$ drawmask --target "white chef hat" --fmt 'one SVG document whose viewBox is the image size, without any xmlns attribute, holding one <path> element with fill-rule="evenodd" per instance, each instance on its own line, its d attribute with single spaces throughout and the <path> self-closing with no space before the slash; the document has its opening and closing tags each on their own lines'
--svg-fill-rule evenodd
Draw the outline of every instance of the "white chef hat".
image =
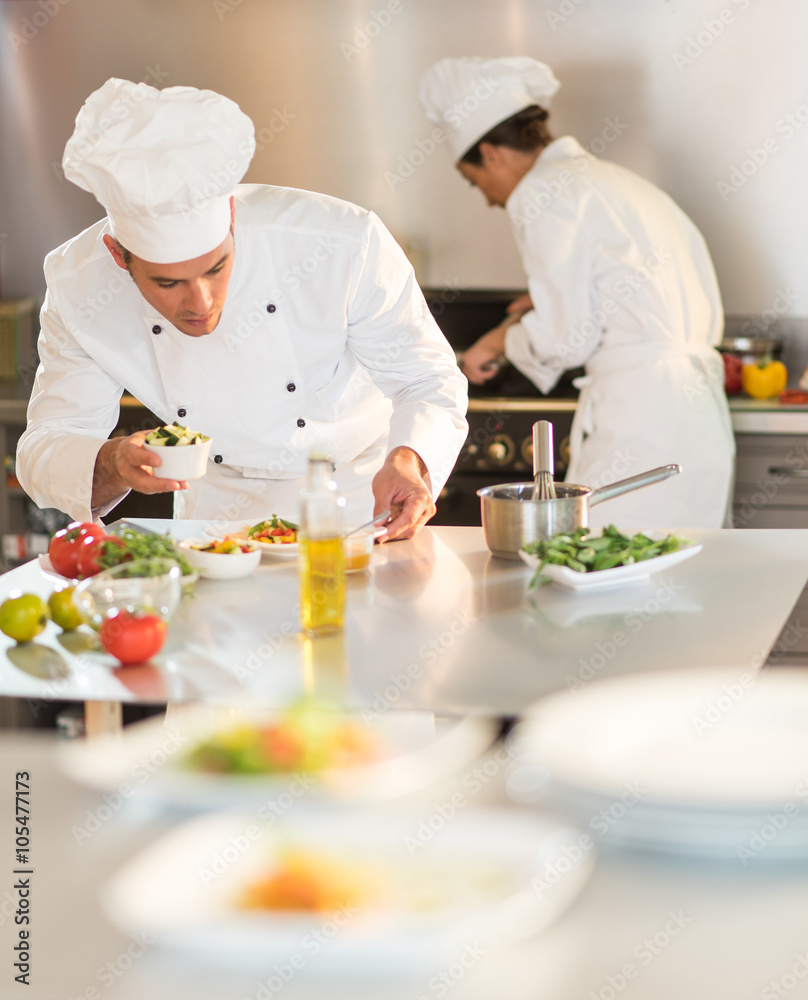
<svg viewBox="0 0 808 1000">
<path fill-rule="evenodd" d="M 546 109 L 560 86 L 549 67 L 529 57 L 506 57 L 491 59 L 469 57 L 465 58 L 444 58 L 429 68 L 421 79 L 419 98 L 429 119 L 445 128 L 454 162 L 458 161 L 472 146 L 495 126 L 529 106 L 537 104 Z"/>
<path fill-rule="evenodd" d="M 175 263 L 205 255 L 224 241 L 230 228 L 229 196 L 244 175 L 255 151 L 254 125 L 235 102 L 212 91 L 180 86 L 158 90 L 145 84 L 112 78 L 90 96 L 77 115 L 74 133 L 65 147 L 63 167 L 66 178 L 94 195 L 107 211 L 113 233 L 123 246 L 137 256 L 153 263 Z"/>
</svg>

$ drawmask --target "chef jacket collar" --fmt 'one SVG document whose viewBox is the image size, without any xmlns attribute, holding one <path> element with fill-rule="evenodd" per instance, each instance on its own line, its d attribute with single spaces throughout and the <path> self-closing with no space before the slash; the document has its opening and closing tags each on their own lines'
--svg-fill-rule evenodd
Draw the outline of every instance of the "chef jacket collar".
<svg viewBox="0 0 808 1000">
<path fill-rule="evenodd" d="M 514 210 L 514 205 L 510 202 L 517 198 L 517 193 L 536 165 L 551 160 L 576 158 L 582 156 L 587 157 L 591 155 L 573 136 L 565 136 L 554 140 L 542 149 L 533 167 L 517 184 L 507 199 L 505 206 L 506 211 Z"/>
</svg>

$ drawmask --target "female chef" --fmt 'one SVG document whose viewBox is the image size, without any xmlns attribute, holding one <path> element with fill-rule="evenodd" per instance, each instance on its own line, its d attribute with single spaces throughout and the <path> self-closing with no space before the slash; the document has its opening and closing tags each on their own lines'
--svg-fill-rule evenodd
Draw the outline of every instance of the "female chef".
<svg viewBox="0 0 808 1000">
<path fill-rule="evenodd" d="M 519 321 L 486 333 L 465 353 L 464 370 L 471 383 L 481 383 L 493 374 L 491 362 L 502 353 L 546 393 L 564 370 L 584 365 L 587 374 L 575 383 L 582 390 L 572 432 L 568 481 L 596 487 L 669 463 L 681 463 L 684 473 L 660 485 L 615 499 L 591 512 L 593 528 L 612 522 L 621 528 L 721 527 L 725 522 L 733 476 L 734 442 L 723 384 L 723 367 L 714 346 L 722 336 L 723 316 L 716 278 L 705 242 L 693 223 L 665 193 L 622 167 L 593 157 L 571 136 L 553 140 L 547 129 L 548 105 L 559 86 L 549 67 L 530 58 L 445 59 L 430 67 L 421 81 L 420 98 L 429 119 L 443 127 L 458 171 L 495 206 L 506 208 L 528 278 L 529 295 L 511 304 Z"/>
</svg>

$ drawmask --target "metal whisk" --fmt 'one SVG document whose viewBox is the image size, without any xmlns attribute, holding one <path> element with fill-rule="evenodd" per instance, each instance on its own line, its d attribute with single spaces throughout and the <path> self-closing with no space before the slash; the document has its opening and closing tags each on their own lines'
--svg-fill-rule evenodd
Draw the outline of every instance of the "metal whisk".
<svg viewBox="0 0 808 1000">
<path fill-rule="evenodd" d="M 554 481 L 553 430 L 551 421 L 544 420 L 533 423 L 533 461 L 534 483 L 531 500 L 556 500 L 557 496 Z"/>
</svg>

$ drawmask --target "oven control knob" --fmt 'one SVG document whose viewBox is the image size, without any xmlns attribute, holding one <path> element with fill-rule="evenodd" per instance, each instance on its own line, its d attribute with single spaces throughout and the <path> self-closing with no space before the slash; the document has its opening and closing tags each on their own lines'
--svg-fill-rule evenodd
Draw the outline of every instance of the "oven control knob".
<svg viewBox="0 0 808 1000">
<path fill-rule="evenodd" d="M 507 435 L 501 434 L 492 437 L 491 441 L 486 445 L 485 454 L 488 461 L 495 465 L 503 465 L 511 461 L 514 456 L 515 448 L 513 440 Z"/>
</svg>

